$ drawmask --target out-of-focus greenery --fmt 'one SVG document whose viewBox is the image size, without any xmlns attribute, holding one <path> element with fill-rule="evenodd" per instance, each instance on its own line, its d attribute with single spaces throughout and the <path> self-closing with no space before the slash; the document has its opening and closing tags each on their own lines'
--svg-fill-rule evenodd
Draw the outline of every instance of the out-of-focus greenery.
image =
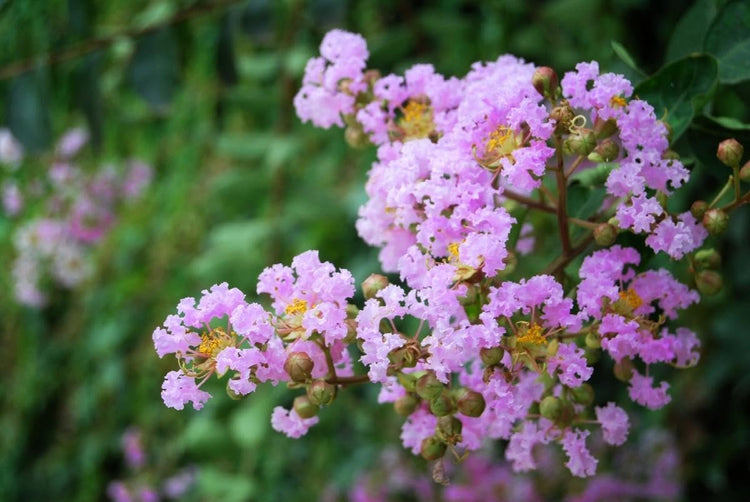
<svg viewBox="0 0 750 502">
<path fill-rule="evenodd" d="M 363 184 L 373 151 L 350 151 L 338 130 L 321 131 L 297 122 L 291 103 L 305 65 L 327 30 L 336 26 L 364 34 L 371 52 L 370 67 L 399 72 L 415 62 L 432 62 L 440 73 L 463 76 L 472 62 L 510 53 L 556 68 L 560 75 L 580 61 L 598 60 L 604 70 L 622 72 L 640 84 L 636 92 L 664 109 L 677 138 L 675 147 L 695 171 L 689 188 L 669 203 L 686 206 L 695 197 L 709 198 L 726 178 L 727 169 L 714 159 L 717 142 L 733 135 L 750 147 L 750 72 L 748 7 L 745 2 L 614 0 L 513 0 L 412 2 L 311 0 L 188 1 L 0 0 L 0 88 L 2 120 L 30 152 L 50 152 L 54 139 L 71 126 L 85 125 L 93 136 L 83 161 L 90 170 L 110 160 L 137 157 L 155 166 L 155 180 L 145 199 L 125 213 L 96 255 L 97 275 L 72 292 L 56 291 L 49 306 L 41 310 L 19 307 L 13 302 L 11 276 L 13 219 L 0 218 L 0 321 L 3 353 L 0 434 L 0 500 L 102 500 L 107 481 L 126 476 L 119 443 L 123 430 L 135 424 L 144 431 L 155 483 L 181 466 L 197 465 L 200 475 L 187 500 L 315 500 L 327 486 L 344 487 L 375 460 L 382 444 L 397 442 L 400 420 L 387 407 L 377 407 L 374 389 L 349 390 L 321 414 L 321 422 L 303 440 L 291 440 L 270 430 L 270 410 L 277 404 L 290 405 L 291 394 L 281 389 L 263 389 L 242 402 L 229 400 L 219 382 L 209 388 L 216 397 L 200 412 L 167 410 L 158 396 L 162 379 L 174 361 L 157 359 L 149 335 L 182 298 L 223 280 L 253 295 L 257 276 L 264 267 L 308 249 L 320 249 L 322 258 L 351 270 L 359 281 L 378 268 L 375 251 L 361 243 L 354 229 L 357 208 L 365 199 Z M 750 305 L 750 211 L 734 212 L 727 237 L 715 242 L 724 255 L 725 292 L 692 311 L 688 320 L 700 335 L 705 349 L 700 367 L 671 375 L 673 401 L 664 412 L 642 416 L 644 421 L 660 421 L 676 431 L 684 462 L 687 500 L 741 500 L 747 489 L 750 399 L 750 340 L 746 323 Z M 21 169 L 45 170 L 47 163 L 33 156 Z M 659 95 L 670 84 L 685 86 L 679 94 Z M 689 57 L 705 50 L 712 56 Z"/>
</svg>

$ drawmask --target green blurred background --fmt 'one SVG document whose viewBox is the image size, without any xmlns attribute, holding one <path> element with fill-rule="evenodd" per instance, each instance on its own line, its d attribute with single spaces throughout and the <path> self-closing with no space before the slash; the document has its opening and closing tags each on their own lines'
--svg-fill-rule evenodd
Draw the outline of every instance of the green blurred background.
<svg viewBox="0 0 750 502">
<path fill-rule="evenodd" d="M 603 70 L 625 73 L 637 83 L 668 62 L 701 50 L 700 34 L 727 2 L 670 0 L 436 1 L 431 2 L 306 0 L 186 1 L 0 0 L 0 123 L 11 129 L 30 156 L 23 169 L 43 171 L 55 139 L 72 126 L 88 127 L 92 139 L 80 159 L 89 168 L 135 156 L 155 167 L 154 183 L 144 199 L 120 215 L 120 222 L 96 252 L 96 276 L 72 292 L 58 291 L 44 310 L 20 307 L 14 302 L 9 267 L 13 258 L 12 235 L 17 221 L 0 217 L 0 315 L 1 337 L 0 500 L 103 500 L 107 482 L 127 476 L 119 439 L 129 425 L 142 428 L 151 466 L 145 476 L 155 482 L 189 464 L 200 468 L 197 483 L 185 500 L 315 500 L 328 485 L 345 489 L 360 471 L 373 464 L 382 446 L 396 444 L 401 420 L 387 407 L 376 407 L 376 390 L 363 388 L 344 393 L 304 440 L 291 440 L 270 430 L 270 409 L 293 399 L 284 389 L 264 389 L 241 402 L 230 401 L 219 382 L 209 388 L 215 396 L 202 412 L 168 410 L 159 399 L 160 384 L 173 362 L 156 358 L 150 334 L 183 298 L 224 280 L 252 295 L 261 269 L 308 249 L 320 249 L 322 258 L 351 270 L 359 281 L 378 268 L 376 253 L 361 242 L 353 228 L 373 150 L 349 150 L 339 130 L 324 131 L 298 123 L 291 103 L 306 64 L 328 29 L 339 27 L 363 34 L 371 51 L 370 68 L 399 72 L 416 62 L 430 62 L 444 74 L 463 76 L 473 62 L 512 53 L 564 73 L 580 61 L 598 60 Z M 716 245 L 724 254 L 726 290 L 685 316 L 703 340 L 703 358 L 698 368 L 669 374 L 674 401 L 664 410 L 641 416 L 642 423 L 662 423 L 675 432 L 682 455 L 686 500 L 747 500 L 750 444 L 750 335 L 747 325 L 750 302 L 750 216 L 746 208 L 733 214 L 730 231 Z M 727 175 L 713 158 L 717 142 L 728 137 L 749 139 L 748 82 L 719 82 L 709 101 L 696 110 L 690 127 L 674 146 L 694 170 L 694 179 L 680 201 L 709 196 Z M 722 129 L 706 115 L 732 118 Z"/>
</svg>

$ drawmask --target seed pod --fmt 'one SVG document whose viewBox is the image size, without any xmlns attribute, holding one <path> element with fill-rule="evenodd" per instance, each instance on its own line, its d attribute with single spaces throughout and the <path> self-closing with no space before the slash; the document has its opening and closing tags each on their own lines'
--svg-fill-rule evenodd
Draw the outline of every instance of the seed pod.
<svg viewBox="0 0 750 502">
<path fill-rule="evenodd" d="M 555 70 L 549 67 L 538 67 L 535 71 L 532 77 L 532 84 L 539 94 L 544 97 L 550 99 L 554 99 L 558 90 L 559 80 Z"/>
<path fill-rule="evenodd" d="M 389 283 L 388 278 L 383 275 L 379 274 L 372 274 L 363 281 L 362 285 L 362 289 L 365 299 L 370 299 L 375 297 L 377 293 L 386 287 Z"/>
<path fill-rule="evenodd" d="M 721 256 L 717 251 L 712 248 L 697 251 L 693 261 L 697 268 L 702 269 L 710 269 L 715 270 L 720 268 L 721 264 Z"/>
<path fill-rule="evenodd" d="M 430 412 L 435 416 L 440 417 L 448 415 L 455 411 L 455 407 L 450 397 L 446 394 L 442 394 L 430 400 L 429 406 Z"/>
<path fill-rule="evenodd" d="M 713 270 L 704 270 L 697 272 L 695 276 L 696 286 L 701 293 L 708 296 L 714 295 L 720 292 L 723 286 L 723 278 L 719 273 Z"/>
<path fill-rule="evenodd" d="M 714 208 L 706 211 L 703 217 L 702 222 L 704 226 L 710 234 L 715 235 L 721 234 L 727 229 L 729 222 L 729 215 L 723 210 Z"/>
<path fill-rule="evenodd" d="M 539 407 L 540 413 L 543 417 L 548 419 L 554 422 L 558 420 L 562 412 L 562 408 L 561 401 L 557 397 L 551 396 L 547 396 L 540 402 Z"/>
<path fill-rule="evenodd" d="M 484 348 L 480 349 L 480 357 L 483 363 L 487 366 L 491 366 L 499 364 L 502 359 L 504 354 L 504 350 L 500 347 L 494 347 L 490 348 Z"/>
<path fill-rule="evenodd" d="M 394 403 L 394 408 L 397 413 L 402 416 L 408 416 L 412 414 L 416 409 L 419 403 L 419 399 L 414 395 L 409 393 L 397 399 Z"/>
<path fill-rule="evenodd" d="M 708 209 L 708 205 L 705 201 L 701 200 L 697 200 L 691 205 L 690 210 L 691 214 L 698 220 L 701 220 Z"/>
</svg>

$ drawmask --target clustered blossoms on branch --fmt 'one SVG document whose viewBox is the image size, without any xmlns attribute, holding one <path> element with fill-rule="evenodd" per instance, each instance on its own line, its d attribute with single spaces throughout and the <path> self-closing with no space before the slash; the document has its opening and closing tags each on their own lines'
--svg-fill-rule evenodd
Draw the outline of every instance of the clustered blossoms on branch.
<svg viewBox="0 0 750 502">
<path fill-rule="evenodd" d="M 87 278 L 92 272 L 91 250 L 101 241 L 114 224 L 119 206 L 137 199 L 151 182 L 152 171 L 149 166 L 134 160 L 128 161 L 124 174 L 110 164 L 95 172 L 89 172 L 76 165 L 75 158 L 88 140 L 88 133 L 82 129 L 71 129 L 60 140 L 48 169 L 40 177 L 25 169 L 17 169 L 22 157 L 22 152 L 8 132 L 0 131 L 0 162 L 11 168 L 18 179 L 8 177 L 2 184 L 2 202 L 5 215 L 18 221 L 13 238 L 16 254 L 12 269 L 16 299 L 22 304 L 37 307 L 46 304 L 48 283 L 64 288 L 73 288 Z"/>
<path fill-rule="evenodd" d="M 688 180 L 689 173 L 668 149 L 667 129 L 647 102 L 631 98 L 633 86 L 619 74 L 600 74 L 597 63 L 581 63 L 559 82 L 554 72 L 505 55 L 490 63 L 475 63 L 464 79 L 445 78 L 428 65 L 415 65 L 399 77 L 365 69 L 369 50 L 362 36 L 333 29 L 321 43 L 321 57 L 310 59 L 295 104 L 299 117 L 321 127 L 346 127 L 346 139 L 354 145 L 375 144 L 379 153 L 366 185 L 369 199 L 360 210 L 357 228 L 363 239 L 379 249 L 383 270 L 399 274 L 404 286 L 389 284 L 385 276 L 373 275 L 363 283 L 364 307 L 352 306 L 353 278 L 309 251 L 295 258 L 291 268 L 277 264 L 262 272 L 257 291 L 272 296 L 273 312 L 245 302 L 243 293 L 225 283 L 204 291 L 198 302 L 188 297 L 153 335 L 159 357 L 174 352 L 181 368 L 166 375 L 162 395 L 167 405 L 181 410 L 188 401 L 198 410 L 210 396 L 201 387 L 210 376 L 230 373 L 229 393 L 244 396 L 262 382 L 287 382 L 290 388 L 305 388 L 290 411 L 277 406 L 271 420 L 274 428 L 298 438 L 317 422 L 319 407 L 331 404 L 340 388 L 365 382 L 381 384 L 380 402 L 390 402 L 406 419 L 400 436 L 405 447 L 429 460 L 478 448 L 493 438 L 508 441 L 505 453 L 515 472 L 537 468 L 535 445 L 557 443 L 568 458 L 565 465 L 577 477 L 593 476 L 597 463 L 586 444 L 590 435 L 614 446 L 625 443 L 630 425 L 627 413 L 613 402 L 599 402 L 589 381 L 602 351 L 614 359 L 614 376 L 626 383 L 632 401 L 654 410 L 669 402 L 668 382 L 655 382 L 650 370 L 657 362 L 681 368 L 697 363 L 699 342 L 693 331 L 671 327 L 679 312 L 699 300 L 698 294 L 665 270 L 639 270 L 643 258 L 636 249 L 615 244 L 619 231 L 643 235 L 649 248 L 677 260 L 688 256 L 700 290 L 716 279 L 699 276 L 716 268 L 716 254 L 709 249 L 693 254 L 713 228 L 696 210 L 672 215 L 666 208 L 665 198 Z M 534 227 L 524 221 L 527 211 L 546 213 L 559 229 L 560 256 L 533 276 L 511 280 L 519 256 L 533 251 Z M 573 217 L 567 194 L 586 172 L 600 176 L 601 201 L 585 219 Z M 356 374 L 349 354 L 357 354 L 367 374 Z M 579 273 L 567 265 L 584 255 Z M 582 228 L 575 243 L 571 225 Z"/>
</svg>

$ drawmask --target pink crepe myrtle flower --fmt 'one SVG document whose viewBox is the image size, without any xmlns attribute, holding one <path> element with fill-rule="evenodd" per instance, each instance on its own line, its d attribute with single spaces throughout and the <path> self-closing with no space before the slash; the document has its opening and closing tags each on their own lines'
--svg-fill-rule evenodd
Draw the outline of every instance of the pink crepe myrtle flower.
<svg viewBox="0 0 750 502">
<path fill-rule="evenodd" d="M 589 436 L 590 432 L 574 429 L 565 432 L 563 436 L 562 443 L 563 448 L 568 457 L 568 461 L 565 464 L 573 475 L 579 477 L 586 477 L 595 475 L 598 460 L 592 456 L 585 443 L 585 439 Z"/>
<path fill-rule="evenodd" d="M 617 406 L 611 401 L 604 407 L 595 407 L 597 421 L 601 424 L 605 442 L 612 445 L 618 446 L 622 444 L 626 441 L 629 429 L 629 421 L 627 413 L 621 408 Z"/>
<path fill-rule="evenodd" d="M 291 438 L 298 438 L 306 434 L 310 428 L 319 422 L 318 416 L 306 419 L 301 418 L 294 409 L 287 410 L 279 405 L 273 409 L 271 420 L 271 424 L 274 430 L 282 433 Z"/>
</svg>

